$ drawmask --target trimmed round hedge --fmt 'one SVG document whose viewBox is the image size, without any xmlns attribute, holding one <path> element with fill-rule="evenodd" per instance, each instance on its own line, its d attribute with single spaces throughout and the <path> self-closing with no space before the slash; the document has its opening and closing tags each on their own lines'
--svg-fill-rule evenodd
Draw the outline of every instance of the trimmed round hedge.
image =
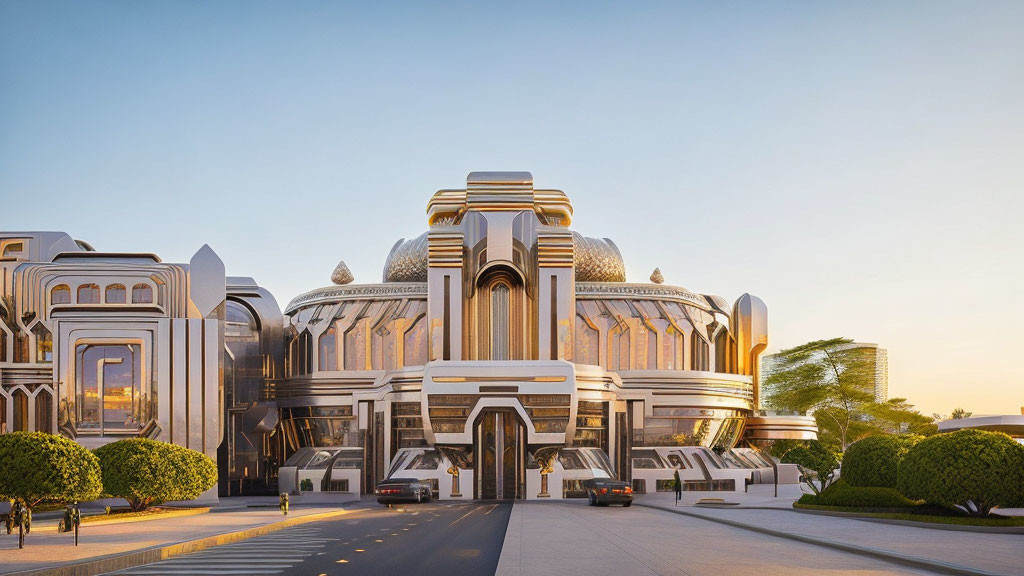
<svg viewBox="0 0 1024 576">
<path fill-rule="evenodd" d="M 897 484 L 898 467 L 900 462 L 912 446 L 921 441 L 922 437 L 915 435 L 878 435 L 865 438 L 850 445 L 843 457 L 841 472 L 842 477 L 850 486 L 895 488 Z"/>
<path fill-rule="evenodd" d="M 4 499 L 19 499 L 30 508 L 43 500 L 63 502 L 86 501 L 96 499 L 101 493 L 101 474 L 99 461 L 90 451 L 73 441 L 62 436 L 40 432 L 14 432 L 0 435 L 0 496 Z"/>
<path fill-rule="evenodd" d="M 196 498 L 215 484 L 217 480 L 217 470 L 214 461 L 202 453 L 172 444 L 141 438 L 132 438 L 111 443 L 99 448 L 95 452 L 99 459 L 102 470 L 103 489 L 104 495 L 126 499 L 132 510 L 141 510 L 151 505 L 176 500 L 190 500 Z"/>
<path fill-rule="evenodd" d="M 971 515 L 987 516 L 993 507 L 1019 505 L 1024 498 L 1024 447 L 1003 433 L 966 429 L 933 436 L 920 441 L 909 450 L 899 465 L 897 487 L 900 492 L 912 499 L 922 499 L 935 504 L 960 507 Z"/>
<path fill-rule="evenodd" d="M 826 506 L 858 508 L 911 508 L 919 505 L 921 503 L 910 500 L 893 488 L 883 487 L 865 487 L 851 486 L 844 478 L 840 478 L 819 495 L 805 494 L 800 498 L 799 503 Z"/>
</svg>

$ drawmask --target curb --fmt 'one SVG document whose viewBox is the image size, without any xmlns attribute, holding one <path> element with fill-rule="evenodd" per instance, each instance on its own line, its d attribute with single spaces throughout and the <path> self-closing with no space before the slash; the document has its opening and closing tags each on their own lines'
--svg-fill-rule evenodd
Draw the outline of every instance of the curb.
<svg viewBox="0 0 1024 576">
<path fill-rule="evenodd" d="M 636 505 L 669 513 L 673 513 L 721 524 L 753 532 L 813 545 L 881 560 L 892 563 L 954 576 L 1001 576 L 996 573 L 989 572 L 955 564 L 906 555 L 829 540 L 809 537 L 760 527 L 740 522 L 689 512 L 635 502 Z"/>
<path fill-rule="evenodd" d="M 194 508 L 196 509 L 178 510 L 172 510 L 166 513 L 154 514 L 147 516 L 133 517 L 120 519 L 114 518 L 87 522 L 83 521 L 81 525 L 83 529 L 87 527 L 95 527 L 119 524 L 123 524 L 192 516 L 198 515 L 210 512 L 210 508 Z M 61 520 L 57 519 L 57 523 L 32 528 L 32 533 L 44 533 L 57 532 L 57 524 Z M 101 515 L 84 516 L 82 519 L 100 516 Z"/>
<path fill-rule="evenodd" d="M 119 553 L 69 564 L 17 572 L 6 573 L 5 576 L 92 576 L 160 561 L 175 556 L 199 551 L 209 548 L 261 536 L 293 526 L 330 519 L 353 512 L 352 510 L 345 509 L 307 515 L 238 531 L 209 536 L 203 538 L 124 553 Z"/>
<path fill-rule="evenodd" d="M 793 508 L 792 512 L 803 514 L 838 517 L 870 522 L 936 530 L 994 534 L 1001 534 L 1020 535 L 1024 534 L 1024 526 L 980 526 L 934 523 L 885 518 L 878 518 L 859 515 L 854 512 L 850 512 L 804 509 Z"/>
</svg>

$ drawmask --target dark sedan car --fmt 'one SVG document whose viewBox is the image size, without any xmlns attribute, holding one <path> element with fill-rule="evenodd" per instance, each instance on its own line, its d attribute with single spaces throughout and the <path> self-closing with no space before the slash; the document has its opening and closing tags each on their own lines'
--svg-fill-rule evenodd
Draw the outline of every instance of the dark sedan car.
<svg viewBox="0 0 1024 576">
<path fill-rule="evenodd" d="M 633 493 L 631 485 L 626 482 L 608 479 L 593 479 L 584 481 L 584 486 L 587 491 L 590 506 L 614 504 L 621 504 L 625 507 L 631 506 L 633 498 Z"/>
<path fill-rule="evenodd" d="M 432 489 L 429 482 L 413 478 L 391 478 L 379 483 L 375 492 L 379 503 L 386 504 L 401 502 L 429 502 L 432 498 Z"/>
</svg>

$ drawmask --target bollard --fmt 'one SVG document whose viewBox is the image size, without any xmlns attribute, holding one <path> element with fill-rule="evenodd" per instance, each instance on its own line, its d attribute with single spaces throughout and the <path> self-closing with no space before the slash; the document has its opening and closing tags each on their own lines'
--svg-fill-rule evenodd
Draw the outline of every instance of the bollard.
<svg viewBox="0 0 1024 576">
<path fill-rule="evenodd" d="M 279 496 L 279 505 L 283 515 L 287 515 L 289 507 L 289 494 L 282 492 Z"/>
<path fill-rule="evenodd" d="M 21 501 L 17 500 L 12 508 L 11 513 L 14 519 L 14 523 L 18 526 L 19 544 L 19 549 L 23 549 L 25 536 L 27 532 L 25 509 Z"/>
<path fill-rule="evenodd" d="M 63 517 L 58 525 L 58 531 L 63 533 L 74 532 L 75 538 L 75 546 L 79 545 L 79 531 L 81 518 L 81 514 L 77 502 L 66 505 Z"/>
</svg>

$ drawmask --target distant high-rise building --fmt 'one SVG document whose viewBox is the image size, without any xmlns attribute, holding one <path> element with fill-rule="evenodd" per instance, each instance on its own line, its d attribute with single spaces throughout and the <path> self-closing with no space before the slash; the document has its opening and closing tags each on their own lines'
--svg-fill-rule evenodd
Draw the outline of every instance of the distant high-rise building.
<svg viewBox="0 0 1024 576">
<path fill-rule="evenodd" d="M 866 354 L 874 365 L 874 375 L 873 394 L 876 402 L 885 402 L 888 398 L 888 371 L 887 350 L 874 343 L 853 342 L 848 344 L 843 348 L 852 349 L 864 349 Z M 761 357 L 761 372 L 763 378 L 767 378 L 777 367 L 780 361 L 779 354 L 772 354 Z"/>
</svg>

